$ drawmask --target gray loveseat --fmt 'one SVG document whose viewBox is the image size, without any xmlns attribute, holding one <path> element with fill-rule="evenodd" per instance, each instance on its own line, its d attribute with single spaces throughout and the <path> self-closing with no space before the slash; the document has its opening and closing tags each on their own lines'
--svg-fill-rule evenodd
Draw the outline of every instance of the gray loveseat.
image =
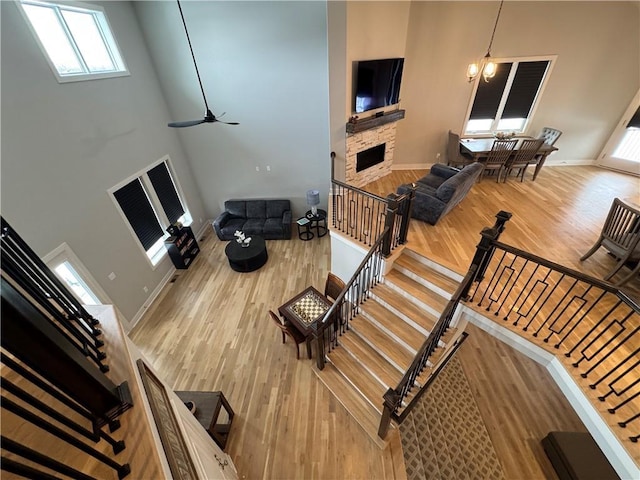
<svg viewBox="0 0 640 480">
<path fill-rule="evenodd" d="M 480 176 L 484 168 L 482 164 L 476 162 L 459 169 L 441 164 L 433 164 L 429 174 L 417 180 L 416 194 L 412 209 L 412 217 L 435 225 L 439 219 L 460 203 Z M 402 194 L 410 191 L 411 185 L 405 184 L 398 187 L 397 193 Z"/>
<path fill-rule="evenodd" d="M 261 236 L 265 239 L 290 239 L 292 218 L 290 203 L 289 199 L 251 199 L 243 200 L 226 200 L 225 209 L 214 221 L 213 226 L 219 240 L 231 240 L 235 238 L 234 234 L 238 229 L 248 236 L 257 235 Z"/>
</svg>

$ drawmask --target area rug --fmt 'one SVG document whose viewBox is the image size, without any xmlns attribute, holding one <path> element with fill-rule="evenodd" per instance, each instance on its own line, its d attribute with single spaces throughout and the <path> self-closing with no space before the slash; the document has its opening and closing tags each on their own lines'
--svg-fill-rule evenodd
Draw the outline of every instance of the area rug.
<svg viewBox="0 0 640 480">
<path fill-rule="evenodd" d="M 428 479 L 439 480 L 448 480 L 505 479 L 503 471 L 459 360 L 455 356 L 442 371 L 400 427 L 400 431 L 408 480 Z"/>
</svg>

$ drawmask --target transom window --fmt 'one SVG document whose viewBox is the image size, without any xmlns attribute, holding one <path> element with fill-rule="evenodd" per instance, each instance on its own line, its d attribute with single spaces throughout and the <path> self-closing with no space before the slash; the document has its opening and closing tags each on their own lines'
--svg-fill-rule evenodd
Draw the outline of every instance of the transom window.
<svg viewBox="0 0 640 480">
<path fill-rule="evenodd" d="M 167 227 L 178 222 L 184 225 L 192 224 L 192 218 L 186 206 L 178 184 L 173 174 L 172 174 L 168 157 L 156 163 L 144 171 L 114 187 L 109 190 L 118 208 L 152 265 L 156 265 L 165 255 L 164 241 L 169 235 L 166 231 Z"/>
<path fill-rule="evenodd" d="M 495 76 L 487 82 L 480 75 L 476 81 L 477 86 L 474 97 L 470 105 L 464 132 L 466 134 L 487 134 L 495 132 L 513 132 L 520 133 L 524 131 L 535 110 L 536 104 L 540 97 L 545 81 L 548 77 L 551 66 L 551 59 L 541 59 L 532 61 L 514 60 L 498 62 Z"/>
<path fill-rule="evenodd" d="M 59 82 L 75 81 L 125 75 L 128 73 L 104 13 L 100 7 L 76 3 L 69 5 L 27 0 L 21 0 L 20 4 L 30 26 L 47 58 Z"/>
</svg>

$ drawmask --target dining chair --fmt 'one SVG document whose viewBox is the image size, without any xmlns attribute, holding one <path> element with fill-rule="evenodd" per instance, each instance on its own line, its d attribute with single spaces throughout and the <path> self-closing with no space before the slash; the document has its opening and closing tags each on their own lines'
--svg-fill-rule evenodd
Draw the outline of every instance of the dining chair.
<svg viewBox="0 0 640 480">
<path fill-rule="evenodd" d="M 296 358 L 299 359 L 299 345 L 302 343 L 307 343 L 307 348 L 308 358 L 311 358 L 311 352 L 309 340 L 292 324 L 286 321 L 283 323 L 281 320 L 273 311 L 269 310 L 270 317 L 280 330 L 281 329 L 283 345 L 286 341 L 286 337 L 288 336 L 295 342 L 296 350 Z"/>
<path fill-rule="evenodd" d="M 447 155 L 447 165 L 457 167 L 463 167 L 472 163 L 475 161 L 474 157 L 460 151 L 460 135 L 449 130 L 448 134 Z"/>
<path fill-rule="evenodd" d="M 515 154 L 508 159 L 505 167 L 506 171 L 504 177 L 504 183 L 512 170 L 517 169 L 522 183 L 525 173 L 528 166 L 536 163 L 534 158 L 544 142 L 544 139 L 523 139 Z"/>
<path fill-rule="evenodd" d="M 599 238 L 595 244 L 586 254 L 581 257 L 580 261 L 586 260 L 602 246 L 607 250 L 618 260 L 613 269 L 603 279 L 608 281 L 627 263 L 637 262 L 632 268 L 632 272 L 615 284 L 621 287 L 640 272 L 640 210 L 628 205 L 618 198 L 615 198 L 610 208 Z"/>
<path fill-rule="evenodd" d="M 543 127 L 537 139 L 543 139 L 543 144 L 549 146 L 553 146 L 563 132 L 557 129 L 549 127 Z M 536 165 L 541 159 L 543 155 L 535 155 L 533 161 L 529 164 Z"/>
<path fill-rule="evenodd" d="M 518 141 L 517 139 L 505 140 L 496 139 L 493 143 L 492 147 L 483 163 L 484 167 L 481 177 L 487 171 L 497 171 L 497 180 L 498 182 L 507 162 L 513 153 L 513 151 Z"/>
<path fill-rule="evenodd" d="M 559 130 L 549 127 L 543 127 L 543 128 L 538 137 L 539 139 L 543 139 L 545 145 L 553 146 L 554 144 L 562 134 L 563 132 Z"/>
<path fill-rule="evenodd" d="M 326 279 L 324 292 L 324 296 L 331 300 L 334 303 L 345 288 L 345 283 L 337 276 L 329 271 Z M 338 305 L 334 315 L 334 330 L 344 334 L 345 324 L 344 318 L 341 309 L 343 305 Z"/>
<path fill-rule="evenodd" d="M 330 272 L 329 272 L 326 279 L 324 293 L 325 296 L 335 302 L 340 294 L 344 289 L 346 285 L 338 276 Z"/>
</svg>

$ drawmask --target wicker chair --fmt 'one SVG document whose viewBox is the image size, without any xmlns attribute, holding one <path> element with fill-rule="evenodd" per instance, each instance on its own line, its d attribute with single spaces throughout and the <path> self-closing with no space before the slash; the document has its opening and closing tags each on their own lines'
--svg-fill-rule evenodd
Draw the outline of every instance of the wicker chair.
<svg viewBox="0 0 640 480">
<path fill-rule="evenodd" d="M 640 210 L 626 204 L 618 198 L 615 198 L 610 209 L 599 238 L 595 244 L 579 261 L 584 261 L 594 253 L 602 246 L 610 252 L 618 261 L 614 268 L 603 279 L 608 281 L 627 263 L 637 262 L 630 273 L 615 285 L 621 286 L 625 284 L 640 272 Z"/>
</svg>

